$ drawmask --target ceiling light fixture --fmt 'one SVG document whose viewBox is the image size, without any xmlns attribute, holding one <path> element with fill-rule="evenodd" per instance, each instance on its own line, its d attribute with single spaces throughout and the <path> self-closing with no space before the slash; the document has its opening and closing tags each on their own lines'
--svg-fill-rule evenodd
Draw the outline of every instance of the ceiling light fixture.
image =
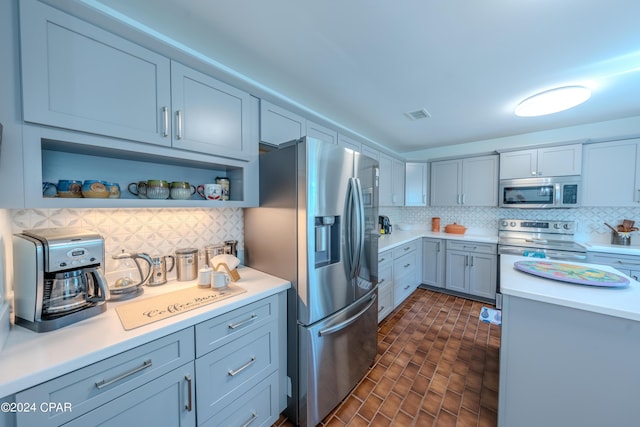
<svg viewBox="0 0 640 427">
<path fill-rule="evenodd" d="M 589 99 L 591 95 L 591 90 L 583 86 L 566 86 L 542 92 L 532 96 L 521 102 L 515 109 L 515 115 L 523 117 L 531 117 L 552 114 L 572 108 L 583 103 Z"/>
</svg>

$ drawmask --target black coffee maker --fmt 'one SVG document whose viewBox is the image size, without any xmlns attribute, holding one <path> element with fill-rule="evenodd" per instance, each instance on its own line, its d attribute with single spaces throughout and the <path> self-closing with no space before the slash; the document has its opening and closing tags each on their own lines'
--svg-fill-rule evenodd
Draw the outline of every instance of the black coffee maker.
<svg viewBox="0 0 640 427">
<path fill-rule="evenodd" d="M 389 217 L 382 215 L 379 216 L 379 220 L 380 230 L 381 234 L 391 234 L 392 230 L 392 226 Z"/>
</svg>

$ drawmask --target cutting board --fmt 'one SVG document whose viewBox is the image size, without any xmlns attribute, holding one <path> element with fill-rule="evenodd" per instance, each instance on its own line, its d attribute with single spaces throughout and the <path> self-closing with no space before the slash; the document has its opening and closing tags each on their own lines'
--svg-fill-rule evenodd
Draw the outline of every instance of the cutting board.
<svg viewBox="0 0 640 427">
<path fill-rule="evenodd" d="M 627 278 L 617 274 L 595 268 L 579 265 L 549 261 L 528 261 L 518 261 L 514 263 L 514 268 L 522 272 L 553 280 L 566 282 L 584 285 L 606 287 L 627 287 L 630 282 Z"/>
</svg>

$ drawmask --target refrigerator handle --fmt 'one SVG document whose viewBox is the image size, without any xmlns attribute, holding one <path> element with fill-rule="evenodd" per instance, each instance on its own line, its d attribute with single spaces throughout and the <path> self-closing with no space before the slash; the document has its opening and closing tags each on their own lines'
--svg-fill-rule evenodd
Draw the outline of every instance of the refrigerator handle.
<svg viewBox="0 0 640 427">
<path fill-rule="evenodd" d="M 347 327 L 353 323 L 361 317 L 375 302 L 378 296 L 374 293 L 370 298 L 370 300 L 366 306 L 366 307 L 353 316 L 346 320 L 338 324 L 328 328 L 320 330 L 318 333 L 319 336 L 324 336 L 332 334 L 337 332 Z"/>
<path fill-rule="evenodd" d="M 354 245 L 353 247 L 354 234 L 353 213 L 354 205 L 353 201 L 354 197 L 353 193 L 354 189 L 353 187 L 352 178 L 350 178 L 348 182 L 346 199 L 344 229 L 345 227 L 345 234 L 346 242 L 345 246 L 346 250 L 345 262 L 348 262 L 349 278 L 353 278 L 355 261 L 354 256 Z"/>
<path fill-rule="evenodd" d="M 353 178 L 354 182 L 355 194 L 354 200 L 356 207 L 355 217 L 356 221 L 356 240 L 354 243 L 356 246 L 356 250 L 354 278 L 358 276 L 361 268 L 362 258 L 364 251 L 365 220 L 364 219 L 364 200 L 360 180 L 356 178 Z"/>
</svg>

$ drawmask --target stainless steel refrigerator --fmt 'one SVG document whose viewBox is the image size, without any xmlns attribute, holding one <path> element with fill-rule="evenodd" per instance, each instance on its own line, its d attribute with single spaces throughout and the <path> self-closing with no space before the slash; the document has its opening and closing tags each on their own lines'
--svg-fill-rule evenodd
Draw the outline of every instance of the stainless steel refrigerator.
<svg viewBox="0 0 640 427">
<path fill-rule="evenodd" d="M 287 375 L 290 383 L 286 385 L 288 397 L 285 414 L 299 426 L 316 426 L 350 392 L 373 364 L 377 350 L 377 329 L 378 173 L 378 162 L 362 154 L 312 138 L 304 138 L 287 144 L 260 156 L 260 208 L 245 209 L 244 218 L 245 265 L 290 280 L 293 286 L 288 295 Z"/>
</svg>

